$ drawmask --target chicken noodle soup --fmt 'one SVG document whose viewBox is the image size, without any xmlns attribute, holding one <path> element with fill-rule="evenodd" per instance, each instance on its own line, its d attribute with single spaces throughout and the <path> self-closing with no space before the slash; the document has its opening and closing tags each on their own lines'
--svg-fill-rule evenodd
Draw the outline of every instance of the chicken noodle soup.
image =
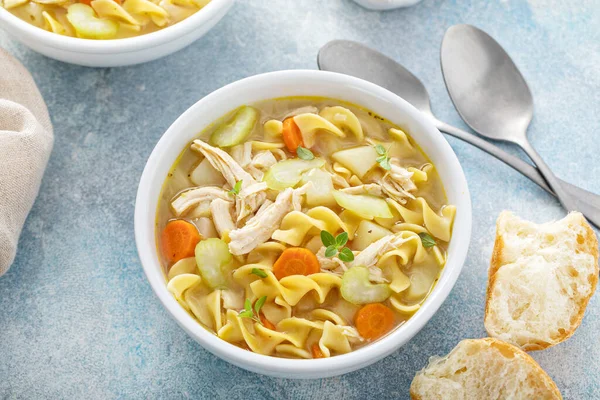
<svg viewBox="0 0 600 400">
<path fill-rule="evenodd" d="M 240 108 L 208 128 L 184 150 L 170 172 L 163 187 L 157 215 L 157 235 L 170 291 L 180 304 L 208 330 L 227 342 L 260 354 L 294 358 L 321 358 L 347 353 L 381 337 L 410 318 L 425 300 L 443 268 L 456 208 L 446 204 L 445 192 L 436 170 L 406 132 L 370 112 L 335 100 L 311 98 L 291 98 L 267 101 Z"/>
<path fill-rule="evenodd" d="M 62 35 L 91 39 L 111 39 L 132 37 L 152 32 L 174 24 L 188 17 L 208 4 L 211 0 L 0 0 L 0 5 L 19 18 L 40 28 Z"/>
</svg>

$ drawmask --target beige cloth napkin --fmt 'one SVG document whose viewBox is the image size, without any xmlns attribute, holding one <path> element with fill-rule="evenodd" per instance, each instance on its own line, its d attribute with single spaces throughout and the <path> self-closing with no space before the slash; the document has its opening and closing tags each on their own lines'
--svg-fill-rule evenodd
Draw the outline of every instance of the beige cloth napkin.
<svg viewBox="0 0 600 400">
<path fill-rule="evenodd" d="M 14 260 L 20 232 L 37 195 L 41 181 L 53 144 L 53 131 L 47 108 L 37 87 L 31 76 L 24 67 L 4 50 L 0 48 L 0 276 L 6 272 Z"/>
</svg>

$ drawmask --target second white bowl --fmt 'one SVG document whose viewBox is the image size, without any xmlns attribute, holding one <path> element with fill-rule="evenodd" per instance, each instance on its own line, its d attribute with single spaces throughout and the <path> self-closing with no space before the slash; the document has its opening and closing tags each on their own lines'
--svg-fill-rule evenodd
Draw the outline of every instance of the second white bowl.
<svg viewBox="0 0 600 400">
<path fill-rule="evenodd" d="M 212 0 L 208 5 L 189 17 L 169 27 L 150 33 L 125 39 L 103 40 L 92 40 L 64 36 L 44 30 L 26 22 L 0 7 L 0 26 L 14 38 L 33 50 L 53 59 L 69 63 L 93 67 L 111 67 L 131 65 L 145 62 L 157 59 L 179 50 L 195 41 L 205 34 L 221 20 L 233 5 L 235 0 Z"/>
</svg>

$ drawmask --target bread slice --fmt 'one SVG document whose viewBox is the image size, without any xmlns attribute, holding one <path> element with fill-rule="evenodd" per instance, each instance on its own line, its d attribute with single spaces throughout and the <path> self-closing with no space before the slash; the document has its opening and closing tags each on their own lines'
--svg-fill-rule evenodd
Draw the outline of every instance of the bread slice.
<svg viewBox="0 0 600 400">
<path fill-rule="evenodd" d="M 512 345 L 493 338 L 469 339 L 462 341 L 444 358 L 432 357 L 427 367 L 417 373 L 410 387 L 411 398 L 415 400 L 446 400 L 527 399 L 546 400 L 562 399 L 560 392 L 554 382 L 536 362 L 526 353 Z"/>
<path fill-rule="evenodd" d="M 595 233 L 581 214 L 577 212 L 570 213 L 561 220 L 538 225 L 521 219 L 506 211 L 498 217 L 496 239 L 489 272 L 484 324 L 489 335 L 518 346 L 527 351 L 543 349 L 558 344 L 572 335 L 581 322 L 588 302 L 595 290 L 598 280 L 598 243 Z"/>
</svg>

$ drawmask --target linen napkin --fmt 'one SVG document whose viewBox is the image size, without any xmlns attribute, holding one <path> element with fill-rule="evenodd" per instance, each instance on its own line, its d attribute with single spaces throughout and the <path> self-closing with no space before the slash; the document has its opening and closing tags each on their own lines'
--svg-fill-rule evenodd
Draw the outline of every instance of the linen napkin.
<svg viewBox="0 0 600 400">
<path fill-rule="evenodd" d="M 24 223 L 37 195 L 41 181 L 53 144 L 53 133 L 51 123 L 45 103 L 30 74 L 21 64 L 0 47 L 0 277 L 6 272 L 14 260 L 19 237 Z"/>
</svg>

